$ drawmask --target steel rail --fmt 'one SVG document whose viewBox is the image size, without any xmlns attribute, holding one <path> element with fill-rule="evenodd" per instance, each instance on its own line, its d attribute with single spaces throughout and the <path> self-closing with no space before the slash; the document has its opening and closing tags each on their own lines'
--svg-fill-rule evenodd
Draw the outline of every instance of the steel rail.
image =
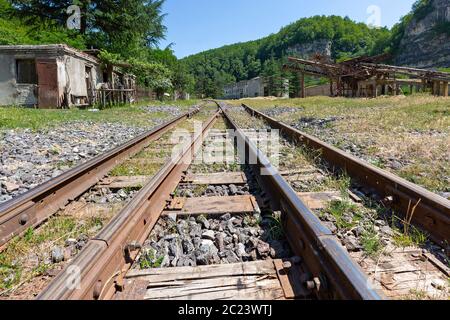
<svg viewBox="0 0 450 320">
<path fill-rule="evenodd" d="M 159 138 L 184 120 L 199 112 L 199 107 L 181 115 L 121 145 L 106 153 L 92 159 L 74 168 L 7 202 L 0 205 L 0 249 L 6 245 L 13 237 L 18 236 L 31 227 L 35 228 L 41 224 L 52 215 L 100 181 L 104 177 L 116 166 L 128 158 L 136 154 L 151 142 Z"/>
<path fill-rule="evenodd" d="M 440 196 L 406 180 L 384 170 L 378 168 L 352 155 L 330 145 L 312 136 L 307 134 L 262 113 L 244 104 L 243 107 L 252 115 L 260 118 L 264 120 L 273 128 L 277 129 L 292 140 L 320 152 L 322 158 L 328 162 L 328 164 L 347 173 L 350 177 L 358 181 L 364 186 L 368 186 L 378 193 L 384 199 L 384 203 L 396 210 L 402 215 L 412 216 L 412 223 L 422 229 L 429 233 L 430 238 L 448 250 L 450 241 L 450 201 Z"/>
<path fill-rule="evenodd" d="M 136 258 L 141 245 L 148 237 L 176 187 L 187 169 L 190 165 L 195 154 L 202 146 L 204 138 L 220 114 L 219 110 L 204 123 L 202 132 L 196 132 L 179 153 L 175 154 L 122 210 L 100 233 L 95 239 L 91 240 L 83 250 L 65 270 L 55 278 L 45 290 L 38 296 L 38 300 L 104 300 L 111 299 L 116 292 L 124 289 L 123 276 L 129 270 Z"/>
<path fill-rule="evenodd" d="M 282 212 L 282 221 L 285 233 L 294 252 L 303 259 L 310 273 L 310 277 L 304 280 L 315 286 L 310 288 L 320 299 L 367 300 L 380 300 L 384 298 L 382 294 L 371 288 L 371 284 L 363 271 L 351 258 L 329 229 L 325 227 L 313 212 L 303 202 L 285 179 L 280 175 L 267 158 L 235 123 L 227 112 L 225 107 L 220 104 L 222 110 L 226 118 L 235 129 L 238 145 L 246 146 L 245 151 L 247 163 L 255 174 L 260 185 L 264 190 L 264 196 L 270 203 L 273 210 Z M 249 163 L 247 159 L 253 159 L 255 163 Z"/>
</svg>

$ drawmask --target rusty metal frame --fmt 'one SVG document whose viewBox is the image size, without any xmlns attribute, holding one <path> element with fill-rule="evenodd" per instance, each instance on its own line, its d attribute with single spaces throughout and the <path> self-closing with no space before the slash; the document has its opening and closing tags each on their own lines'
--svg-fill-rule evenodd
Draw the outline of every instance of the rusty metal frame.
<svg viewBox="0 0 450 320">
<path fill-rule="evenodd" d="M 385 203 L 393 208 L 403 215 L 411 214 L 411 209 L 415 207 L 412 218 L 412 223 L 422 229 L 428 232 L 431 238 L 437 243 L 445 248 L 449 248 L 450 238 L 450 201 L 421 187 L 384 170 L 378 168 L 352 155 L 330 145 L 314 137 L 300 131 L 262 113 L 244 104 L 243 107 L 252 115 L 260 118 L 266 121 L 272 128 L 279 129 L 280 132 L 292 140 L 309 148 L 319 151 L 323 159 L 327 161 L 330 166 L 345 172 L 352 178 L 360 182 L 362 185 L 370 187 L 386 200 Z"/>
<path fill-rule="evenodd" d="M 171 194 L 182 179 L 185 171 L 190 165 L 195 154 L 202 146 L 205 137 L 214 124 L 220 114 L 219 111 L 204 123 L 202 132 L 194 135 L 192 141 L 188 142 L 180 153 L 161 168 L 156 174 L 107 226 L 103 229 L 97 237 L 89 242 L 83 250 L 67 268 L 37 297 L 41 300 L 107 300 L 112 298 L 116 292 L 124 289 L 123 277 L 130 268 L 137 257 L 140 246 L 148 237 L 167 204 L 167 200 L 171 198 Z"/>
<path fill-rule="evenodd" d="M 0 250 L 15 236 L 19 236 L 29 228 L 35 228 L 41 224 L 71 201 L 75 199 L 101 180 L 104 177 L 115 167 L 130 157 L 136 154 L 153 141 L 158 139 L 185 119 L 190 117 L 199 112 L 199 107 L 195 109 L 177 117 L 149 131 L 110 151 L 72 169 L 53 179 L 7 202 L 0 205 Z"/>
<path fill-rule="evenodd" d="M 282 217 L 285 233 L 294 252 L 303 259 L 310 273 L 310 278 L 305 280 L 309 280 L 316 284 L 314 291 L 317 296 L 322 299 L 367 300 L 380 300 L 384 298 L 381 294 L 371 288 L 369 280 L 362 270 L 351 258 L 329 229 L 325 227 L 313 212 L 303 202 L 289 184 L 277 171 L 271 164 L 266 156 L 247 138 L 245 134 L 230 117 L 225 108 L 221 105 L 222 111 L 232 127 L 236 129 L 236 136 L 239 145 L 246 145 L 246 159 L 256 159 L 256 164 L 248 163 L 264 191 L 264 195 L 270 204 L 273 210 L 282 212 Z"/>
</svg>

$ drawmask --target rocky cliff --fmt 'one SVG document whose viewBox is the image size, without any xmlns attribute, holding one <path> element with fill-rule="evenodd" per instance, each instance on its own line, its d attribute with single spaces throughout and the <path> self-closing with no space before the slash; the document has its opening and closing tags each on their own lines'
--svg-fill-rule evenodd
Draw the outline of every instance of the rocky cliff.
<svg viewBox="0 0 450 320">
<path fill-rule="evenodd" d="M 315 40 L 317 41 L 303 43 L 294 45 L 289 47 L 287 51 L 287 55 L 295 56 L 307 59 L 309 59 L 315 54 L 320 54 L 327 58 L 331 58 L 332 52 L 332 41 L 328 40 Z"/>
<path fill-rule="evenodd" d="M 398 53 L 395 59 L 395 64 L 426 68 L 441 67 L 450 67 L 450 0 L 430 0 L 429 7 L 425 14 L 419 15 L 413 15 L 412 19 L 405 27 L 403 38 L 398 49 Z"/>
</svg>

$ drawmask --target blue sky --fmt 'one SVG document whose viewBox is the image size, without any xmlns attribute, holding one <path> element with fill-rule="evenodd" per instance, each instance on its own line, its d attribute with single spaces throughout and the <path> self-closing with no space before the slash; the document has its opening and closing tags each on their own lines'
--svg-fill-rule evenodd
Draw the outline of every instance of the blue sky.
<svg viewBox="0 0 450 320">
<path fill-rule="evenodd" d="M 233 43 L 257 39 L 278 31 L 282 27 L 301 18 L 316 15 L 333 15 L 348 16 L 355 21 L 366 22 L 370 15 L 366 10 L 372 5 L 377 5 L 381 10 L 381 25 L 391 27 L 403 16 L 409 12 L 415 0 L 166 0 L 163 11 L 168 14 L 165 20 L 165 24 L 168 28 L 166 39 L 159 44 L 162 48 L 173 42 L 173 48 L 177 56 L 181 58 L 191 54 Z"/>
</svg>

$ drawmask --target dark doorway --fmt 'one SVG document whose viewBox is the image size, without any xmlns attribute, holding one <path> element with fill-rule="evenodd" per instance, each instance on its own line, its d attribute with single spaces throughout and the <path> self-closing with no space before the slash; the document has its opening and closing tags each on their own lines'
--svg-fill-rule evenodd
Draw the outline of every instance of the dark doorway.
<svg viewBox="0 0 450 320">
<path fill-rule="evenodd" d="M 93 103 L 94 97 L 94 88 L 92 72 L 92 67 L 88 66 L 86 66 L 85 69 L 85 73 L 87 93 L 88 103 L 91 104 Z"/>
</svg>

